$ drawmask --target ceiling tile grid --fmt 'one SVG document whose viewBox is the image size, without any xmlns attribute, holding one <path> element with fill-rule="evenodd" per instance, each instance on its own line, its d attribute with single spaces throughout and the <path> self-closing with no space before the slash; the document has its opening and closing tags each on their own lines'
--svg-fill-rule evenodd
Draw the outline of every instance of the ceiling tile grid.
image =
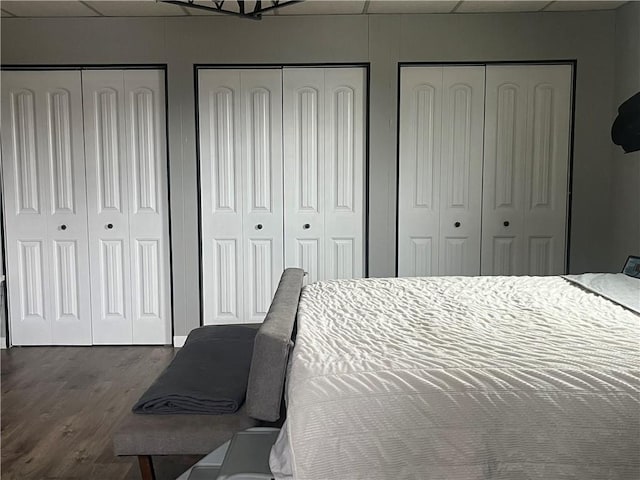
<svg viewBox="0 0 640 480">
<path fill-rule="evenodd" d="M 531 12 L 549 12 L 615 9 L 628 2 L 622 1 L 585 1 L 563 0 L 558 1 L 538 0 L 452 0 L 448 1 L 436 0 L 307 0 L 264 13 L 267 15 L 289 16 L 294 15 L 421 14 Z M 222 15 L 219 13 L 151 0 L 113 0 L 109 1 L 53 0 L 48 1 L 34 0 L 3 0 L 1 4 L 1 14 L 3 18 L 21 17 L 26 18 L 49 17 L 125 17 L 184 16 Z M 238 10 L 238 1 L 226 0 L 224 9 Z M 256 0 L 245 1 L 245 11 L 251 11 Z M 196 4 L 213 6 L 213 0 L 197 0 Z M 263 8 L 273 2 L 263 1 Z"/>
</svg>

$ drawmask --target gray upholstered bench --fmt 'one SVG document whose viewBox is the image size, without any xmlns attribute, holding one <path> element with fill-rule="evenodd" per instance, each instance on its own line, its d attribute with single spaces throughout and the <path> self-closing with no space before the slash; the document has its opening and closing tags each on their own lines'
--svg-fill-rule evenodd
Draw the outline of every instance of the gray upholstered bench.
<svg viewBox="0 0 640 480">
<path fill-rule="evenodd" d="M 155 478 L 151 455 L 205 455 L 230 439 L 236 433 L 255 426 L 271 426 L 280 424 L 283 419 L 283 394 L 287 362 L 293 338 L 298 299 L 302 285 L 303 273 L 301 269 L 289 268 L 283 273 L 269 310 L 256 335 L 247 385 L 246 403 L 235 413 L 224 415 L 142 415 L 129 413 L 123 420 L 113 437 L 114 453 L 119 456 L 138 456 L 142 477 L 146 480 Z"/>
</svg>

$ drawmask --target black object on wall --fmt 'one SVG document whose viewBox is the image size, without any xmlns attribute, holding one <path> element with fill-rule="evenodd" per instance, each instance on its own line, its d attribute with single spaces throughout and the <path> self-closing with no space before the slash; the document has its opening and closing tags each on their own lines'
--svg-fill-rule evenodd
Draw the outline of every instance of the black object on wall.
<svg viewBox="0 0 640 480">
<path fill-rule="evenodd" d="M 620 145 L 626 153 L 634 152 L 640 150 L 640 91 L 621 104 L 618 110 L 618 115 L 612 126 L 611 135 L 613 141 L 616 145 Z"/>
</svg>

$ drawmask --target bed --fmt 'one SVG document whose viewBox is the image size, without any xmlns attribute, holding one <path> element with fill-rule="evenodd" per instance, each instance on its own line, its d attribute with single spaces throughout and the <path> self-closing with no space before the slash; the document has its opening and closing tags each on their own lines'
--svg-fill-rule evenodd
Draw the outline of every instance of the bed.
<svg viewBox="0 0 640 480">
<path fill-rule="evenodd" d="M 271 452 L 270 465 L 276 479 L 316 480 L 381 479 L 525 479 L 636 480 L 640 478 L 640 314 L 640 281 L 620 274 L 564 277 L 447 277 L 341 280 L 315 283 L 304 288 L 298 305 L 296 342 L 290 359 L 286 389 L 287 419 Z"/>
</svg>

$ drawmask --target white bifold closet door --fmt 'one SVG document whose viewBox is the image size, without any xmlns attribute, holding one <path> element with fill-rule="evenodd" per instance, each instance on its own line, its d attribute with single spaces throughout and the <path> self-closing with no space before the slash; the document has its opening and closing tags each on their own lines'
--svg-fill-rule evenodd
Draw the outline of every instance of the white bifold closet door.
<svg viewBox="0 0 640 480">
<path fill-rule="evenodd" d="M 571 98 L 571 65 L 505 65 L 501 66 L 487 66 L 484 162 L 484 195 L 483 202 L 482 275 L 556 275 L 565 273 L 566 251 L 566 226 Z"/>
<path fill-rule="evenodd" d="M 283 268 L 282 118 L 282 74 L 280 69 L 227 70 L 223 69 L 199 71 L 199 107 L 202 255 L 202 281 L 203 319 L 205 324 L 262 322 L 267 312 Z"/>
<path fill-rule="evenodd" d="M 430 275 L 557 275 L 565 272 L 571 97 L 571 65 L 518 65 L 403 67 L 401 71 L 398 230 L 398 272 L 399 276 Z"/>
<path fill-rule="evenodd" d="M 362 277 L 364 273 L 364 168 L 365 69 L 355 68 L 286 68 L 283 73 L 285 232 L 285 266 L 300 267 L 307 271 L 306 282 L 330 279 Z"/>
<path fill-rule="evenodd" d="M 398 276 L 455 275 L 477 275 L 480 271 L 480 260 L 484 95 L 484 66 L 463 66 L 447 67 L 436 66 L 432 67 L 402 67 L 400 82 L 399 216 L 398 223 Z"/>
<path fill-rule="evenodd" d="M 361 68 L 307 68 L 257 69 L 203 69 L 198 72 L 201 209 L 203 322 L 207 324 L 261 322 L 266 314 L 284 267 L 302 267 L 307 272 L 306 281 L 358 277 L 364 275 L 364 122 L 365 70 Z"/>
<path fill-rule="evenodd" d="M 166 169 L 164 72 L 156 70 L 98 70 L 83 72 L 84 117 L 85 135 L 89 245 L 91 272 L 93 344 L 171 344 L 169 263 L 168 190 Z"/>
<path fill-rule="evenodd" d="M 2 76 L 2 161 L 6 230 L 7 283 L 9 306 L 9 331 L 12 345 L 91 345 L 91 320 L 87 231 L 85 172 L 83 144 L 81 75 L 79 71 L 29 72 L 3 71 Z"/>
</svg>

